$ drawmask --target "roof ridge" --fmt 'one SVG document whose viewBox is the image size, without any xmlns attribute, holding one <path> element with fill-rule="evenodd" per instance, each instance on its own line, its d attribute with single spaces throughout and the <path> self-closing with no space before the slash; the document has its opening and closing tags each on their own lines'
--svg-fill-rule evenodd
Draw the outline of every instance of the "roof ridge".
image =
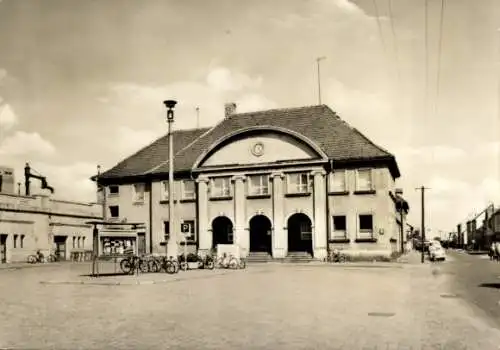
<svg viewBox="0 0 500 350">
<path fill-rule="evenodd" d="M 193 144 L 201 138 L 205 136 L 210 132 L 217 126 L 224 121 L 224 119 L 220 121 L 217 124 L 212 127 L 202 128 L 192 129 L 194 130 L 198 130 L 207 129 L 207 130 L 193 140 L 174 154 L 174 163 L 175 161 L 175 157 L 185 150 L 192 146 Z M 153 172 L 162 166 L 168 163 L 169 162 L 168 158 L 166 161 L 161 162 L 157 165 L 150 169 L 142 173 L 142 175 L 144 175 Z"/>
<path fill-rule="evenodd" d="M 277 108 L 262 110 L 258 110 L 246 112 L 238 113 L 231 114 L 228 118 L 232 118 L 236 116 L 246 115 L 250 114 L 261 113 L 274 113 L 278 111 L 297 110 L 312 108 L 317 107 L 325 107 L 329 108 L 326 104 L 321 104 L 319 105 L 300 106 L 296 107 L 285 107 Z"/>
<path fill-rule="evenodd" d="M 101 174 L 102 175 L 111 170 L 117 167 L 125 162 L 129 159 L 137 155 L 149 147 L 163 139 L 168 136 L 168 133 L 167 133 L 154 139 L 154 140 L 144 146 L 134 153 L 129 156 L 128 156 L 117 163 L 106 171 Z M 174 134 L 179 132 L 186 131 L 205 130 L 205 129 L 209 130 L 210 128 L 211 127 L 206 127 L 204 128 L 194 128 L 182 129 L 174 130 L 173 132 Z"/>
</svg>

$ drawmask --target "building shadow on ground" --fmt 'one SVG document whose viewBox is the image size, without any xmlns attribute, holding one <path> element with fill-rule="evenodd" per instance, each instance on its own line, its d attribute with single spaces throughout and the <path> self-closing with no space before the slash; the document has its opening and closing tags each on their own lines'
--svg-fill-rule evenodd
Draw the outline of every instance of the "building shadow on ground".
<svg viewBox="0 0 500 350">
<path fill-rule="evenodd" d="M 82 277 L 107 277 L 122 276 L 129 275 L 122 272 L 118 272 L 114 273 L 101 273 L 94 275 L 92 273 L 86 274 L 82 274 L 78 276 Z"/>
<path fill-rule="evenodd" d="M 478 286 L 480 287 L 496 289 L 500 289 L 500 283 L 483 283 Z"/>
</svg>

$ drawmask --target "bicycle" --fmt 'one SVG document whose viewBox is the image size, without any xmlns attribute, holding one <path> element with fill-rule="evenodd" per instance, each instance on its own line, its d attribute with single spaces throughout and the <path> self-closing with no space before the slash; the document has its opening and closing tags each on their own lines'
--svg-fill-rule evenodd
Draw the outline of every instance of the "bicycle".
<svg viewBox="0 0 500 350">
<path fill-rule="evenodd" d="M 227 255 L 225 252 L 217 261 L 216 266 L 217 268 L 234 269 L 238 268 L 239 267 L 239 263 L 237 259 L 232 255 Z"/>
<path fill-rule="evenodd" d="M 215 260 L 213 256 L 208 254 L 204 257 L 199 256 L 198 258 L 201 263 L 201 268 L 206 269 L 213 270 L 215 267 Z"/>
<path fill-rule="evenodd" d="M 244 258 L 240 258 L 239 261 L 238 267 L 241 269 L 245 269 L 246 267 L 246 259 Z"/>
<path fill-rule="evenodd" d="M 124 274 L 132 274 L 139 271 L 143 272 L 147 272 L 148 270 L 148 266 L 147 261 L 143 260 L 141 257 L 133 255 L 125 258 L 120 262 L 120 268 Z"/>
<path fill-rule="evenodd" d="M 46 262 L 45 256 L 39 251 L 41 250 L 37 250 L 35 254 L 29 255 L 27 259 L 27 262 L 31 264 L 42 263 Z"/>
<path fill-rule="evenodd" d="M 347 256 L 340 251 L 341 250 L 335 249 L 328 253 L 328 256 L 325 258 L 325 262 L 340 263 L 345 263 L 347 260 Z"/>
<path fill-rule="evenodd" d="M 163 256 L 165 257 L 161 257 L 162 261 L 162 266 L 166 273 L 170 274 L 174 274 L 179 272 L 180 268 L 180 265 L 178 261 L 171 256 L 167 258 L 167 257 Z"/>
</svg>

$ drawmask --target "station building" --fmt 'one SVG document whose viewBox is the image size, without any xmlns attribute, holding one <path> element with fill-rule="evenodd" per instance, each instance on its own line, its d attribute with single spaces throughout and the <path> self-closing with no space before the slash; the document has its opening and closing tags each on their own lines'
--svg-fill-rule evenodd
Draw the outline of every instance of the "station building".
<svg viewBox="0 0 500 350">
<path fill-rule="evenodd" d="M 359 131 L 349 125 L 326 105 L 269 110 L 247 113 L 237 113 L 235 103 L 225 105 L 225 117 L 213 127 L 174 131 L 174 198 L 168 198 L 168 136 L 163 136 L 100 175 L 98 181 L 104 189 L 107 220 L 124 220 L 146 223 L 145 242 L 146 250 L 152 253 L 164 253 L 166 239 L 175 239 L 181 248 L 185 243 L 190 250 L 202 253 L 212 250 L 219 244 L 238 244 L 242 255 L 265 254 L 274 259 L 281 259 L 296 253 L 307 254 L 316 259 L 324 258 L 328 250 L 336 247 L 354 255 L 368 253 L 389 255 L 400 246 L 400 226 L 404 226 L 408 205 L 396 190 L 395 181 L 401 175 L 394 156 L 371 141 Z M 175 205 L 174 223 L 169 220 L 168 205 Z M 187 232 L 182 240 L 180 231 Z"/>
<path fill-rule="evenodd" d="M 86 223 L 90 220 L 100 220 L 102 216 L 102 205 L 51 199 L 49 194 L 22 195 L 14 193 L 13 181 L 3 181 L 9 185 L 4 187 L 0 194 L 0 263 L 26 262 L 28 257 L 39 250 L 46 256 L 50 253 L 55 254 L 62 260 L 69 260 L 72 253 L 78 253 L 83 258 L 84 253 L 92 250 L 92 226 Z M 11 168 L 7 173 L 8 178 L 14 174 Z"/>
</svg>

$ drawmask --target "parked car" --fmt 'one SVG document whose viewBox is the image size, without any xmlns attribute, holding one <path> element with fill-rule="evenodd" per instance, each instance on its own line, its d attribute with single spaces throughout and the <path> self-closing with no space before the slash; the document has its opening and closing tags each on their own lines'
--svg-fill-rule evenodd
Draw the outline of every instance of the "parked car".
<svg viewBox="0 0 500 350">
<path fill-rule="evenodd" d="M 446 260 L 446 254 L 444 249 L 438 241 L 432 241 L 429 247 L 429 257 L 431 261 L 442 261 Z"/>
</svg>

